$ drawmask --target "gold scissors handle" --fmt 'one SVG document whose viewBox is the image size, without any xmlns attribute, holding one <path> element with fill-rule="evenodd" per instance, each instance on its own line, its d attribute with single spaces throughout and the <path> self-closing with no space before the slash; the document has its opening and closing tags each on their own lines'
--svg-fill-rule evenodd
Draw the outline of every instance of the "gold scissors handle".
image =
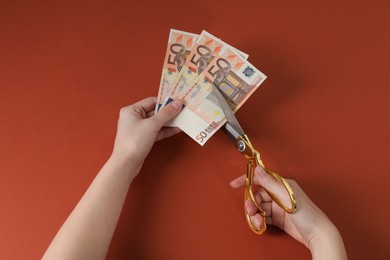
<svg viewBox="0 0 390 260">
<path fill-rule="evenodd" d="M 248 224 L 252 231 L 257 234 L 262 234 L 266 229 L 266 215 L 265 211 L 261 209 L 254 196 L 253 185 L 253 180 L 255 168 L 258 166 L 262 167 L 266 172 L 283 185 L 289 196 L 290 202 L 290 206 L 285 205 L 276 195 L 266 190 L 269 195 L 282 209 L 288 213 L 293 213 L 296 208 L 296 200 L 293 192 L 290 186 L 286 180 L 282 177 L 276 173 L 271 170 L 266 168 L 260 158 L 260 153 L 254 149 L 246 135 L 238 137 L 237 143 L 237 147 L 240 152 L 244 155 L 248 162 L 247 166 L 246 179 L 246 183 L 244 200 L 244 204 L 249 199 L 253 202 L 257 209 L 257 213 L 263 218 L 264 222 L 263 226 L 260 229 L 253 224 L 250 217 L 245 207 L 245 213 Z"/>
</svg>

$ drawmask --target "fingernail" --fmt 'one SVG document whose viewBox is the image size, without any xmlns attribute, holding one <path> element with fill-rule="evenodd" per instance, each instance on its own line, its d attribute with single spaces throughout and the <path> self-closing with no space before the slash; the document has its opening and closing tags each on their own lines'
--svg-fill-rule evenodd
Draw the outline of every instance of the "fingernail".
<svg viewBox="0 0 390 260">
<path fill-rule="evenodd" d="M 176 109 L 178 110 L 182 108 L 183 104 L 181 100 L 175 100 L 171 102 L 172 106 Z"/>
<path fill-rule="evenodd" d="M 259 219 L 255 218 L 254 220 L 253 218 L 253 223 L 259 230 L 260 226 L 260 222 Z"/>
</svg>

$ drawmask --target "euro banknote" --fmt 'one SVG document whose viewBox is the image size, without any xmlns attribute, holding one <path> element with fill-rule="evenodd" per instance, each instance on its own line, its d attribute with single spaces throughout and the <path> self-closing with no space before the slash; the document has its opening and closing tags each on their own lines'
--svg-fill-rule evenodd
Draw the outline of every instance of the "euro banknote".
<svg viewBox="0 0 390 260">
<path fill-rule="evenodd" d="M 166 98 L 163 106 L 168 103 L 175 99 L 182 99 L 184 93 L 188 91 L 188 89 L 199 75 L 207 66 L 214 58 L 217 55 L 225 48 L 229 48 L 233 49 L 238 52 L 241 56 L 247 59 L 249 55 L 243 52 L 238 50 L 224 42 L 220 39 L 211 34 L 204 30 L 203 30 L 198 38 L 198 39 L 185 62 L 182 69 L 172 84 L 169 93 Z"/>
<path fill-rule="evenodd" d="M 198 76 L 206 67 L 215 56 L 221 51 L 224 46 L 223 42 L 219 39 L 205 31 L 202 31 L 198 39 L 184 64 L 182 69 L 174 82 L 167 99 L 166 98 L 165 103 L 168 103 L 174 99 L 181 99 L 181 95 L 195 80 Z"/>
<path fill-rule="evenodd" d="M 210 138 L 226 121 L 225 115 L 220 107 L 217 99 L 213 94 L 213 88 L 218 87 L 233 111 L 236 112 L 254 92 L 266 78 L 266 76 L 232 48 L 225 48 L 211 61 L 207 67 L 203 69 L 192 85 L 187 90 L 182 97 L 185 106 L 182 111 L 170 124 L 180 128 L 193 139 L 201 145 L 204 145 Z"/>
<path fill-rule="evenodd" d="M 177 126 L 201 145 L 205 144 L 212 136 L 226 121 L 225 115 L 219 105 L 218 100 L 213 94 L 213 88 L 218 87 L 233 111 L 236 112 L 247 100 L 266 78 L 264 74 L 247 61 L 249 55 L 235 48 L 205 30 L 199 35 L 192 33 L 171 29 L 163 67 L 155 112 L 174 99 L 181 99 L 185 105 L 180 114 L 166 126 Z"/>
<path fill-rule="evenodd" d="M 192 49 L 199 35 L 191 33 L 173 29 L 171 29 L 170 32 L 162 72 L 155 111 L 157 112 L 163 104 L 163 103 L 167 98 L 173 85 L 185 62 L 188 55 Z"/>
</svg>

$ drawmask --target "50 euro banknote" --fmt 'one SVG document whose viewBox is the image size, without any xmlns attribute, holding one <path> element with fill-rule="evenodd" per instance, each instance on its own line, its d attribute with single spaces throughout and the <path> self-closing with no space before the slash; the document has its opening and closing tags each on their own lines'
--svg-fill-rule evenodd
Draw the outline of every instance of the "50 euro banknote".
<svg viewBox="0 0 390 260">
<path fill-rule="evenodd" d="M 233 49 L 239 53 L 244 59 L 249 58 L 247 54 L 234 48 L 213 35 L 204 30 L 203 30 L 198 38 L 198 39 L 185 62 L 182 69 L 176 79 L 172 86 L 169 94 L 165 101 L 164 105 L 170 102 L 174 99 L 183 99 L 184 95 L 193 84 L 197 78 L 204 70 L 215 57 L 222 51 L 227 48 Z"/>
<path fill-rule="evenodd" d="M 196 79 L 193 85 L 184 94 L 183 99 L 185 106 L 182 111 L 169 125 L 180 127 L 184 132 L 201 145 L 204 145 L 209 139 L 226 121 L 225 116 L 219 104 L 217 99 L 213 94 L 213 88 L 218 87 L 230 106 L 233 112 L 236 112 L 254 92 L 266 78 L 264 74 L 256 68 L 240 55 L 233 48 L 226 48 L 220 52 L 200 74 Z"/>
<path fill-rule="evenodd" d="M 199 35 L 191 33 L 173 29 L 170 30 L 170 31 L 166 53 L 164 61 L 158 94 L 155 112 L 157 112 L 163 104 L 169 95 L 171 89 L 185 62 L 188 55 L 192 49 Z"/>
</svg>

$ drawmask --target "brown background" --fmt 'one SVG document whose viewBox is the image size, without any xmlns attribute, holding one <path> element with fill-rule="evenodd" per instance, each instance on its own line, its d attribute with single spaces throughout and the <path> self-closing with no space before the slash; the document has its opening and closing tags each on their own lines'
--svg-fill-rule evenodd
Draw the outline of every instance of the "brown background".
<svg viewBox="0 0 390 260">
<path fill-rule="evenodd" d="M 157 93 L 169 29 L 174 28 L 198 33 L 205 29 L 251 55 L 249 60 L 269 77 L 236 115 L 260 152 L 267 165 L 287 177 L 296 179 L 308 194 L 339 228 L 351 259 L 384 259 L 390 257 L 389 192 L 389 132 L 390 5 L 388 1 L 201 1 L 62 1 L 2 1 L 0 8 L 0 259 L 34 259 L 39 258 L 110 154 L 115 134 L 118 112 L 121 107 Z M 141 173 L 132 185 L 107 259 L 233 259 L 254 257 L 268 259 L 310 259 L 309 251 L 284 233 L 273 229 L 263 236 L 255 236 L 248 228 L 243 215 L 243 190 L 232 190 L 228 185 L 229 181 L 245 172 L 245 161 L 222 133 L 218 133 L 203 148 L 183 134 L 156 144 Z"/>
</svg>

